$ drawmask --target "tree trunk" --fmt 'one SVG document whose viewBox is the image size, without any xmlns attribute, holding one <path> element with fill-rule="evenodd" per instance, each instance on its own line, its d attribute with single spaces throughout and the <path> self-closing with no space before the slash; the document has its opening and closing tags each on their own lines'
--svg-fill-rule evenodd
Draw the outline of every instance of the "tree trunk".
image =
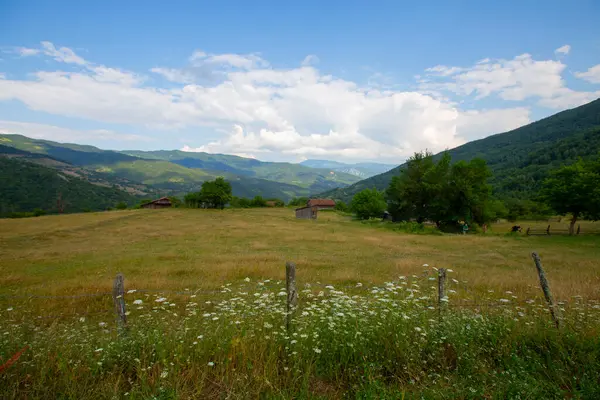
<svg viewBox="0 0 600 400">
<path fill-rule="evenodd" d="M 572 218 L 570 222 L 569 231 L 569 235 L 574 235 L 575 231 L 575 225 L 577 221 L 578 217 L 578 213 L 573 213 Z"/>
</svg>

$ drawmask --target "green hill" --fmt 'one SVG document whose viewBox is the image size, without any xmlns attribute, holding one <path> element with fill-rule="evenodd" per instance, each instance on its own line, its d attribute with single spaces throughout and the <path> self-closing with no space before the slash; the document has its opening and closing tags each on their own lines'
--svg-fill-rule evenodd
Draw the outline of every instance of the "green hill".
<svg viewBox="0 0 600 400">
<path fill-rule="evenodd" d="M 148 159 L 168 161 L 175 164 L 192 169 L 199 169 L 255 178 L 288 184 L 309 190 L 304 190 L 305 194 L 315 194 L 327 190 L 348 185 L 360 181 L 359 177 L 348 173 L 340 172 L 330 168 L 313 168 L 298 164 L 278 162 L 265 162 L 254 159 L 230 155 L 214 154 L 199 152 L 185 152 L 176 150 L 170 151 L 137 151 L 131 150 L 122 152 L 123 154 Z"/>
<path fill-rule="evenodd" d="M 600 151 L 600 99 L 582 106 L 562 112 L 541 120 L 505 133 L 498 134 L 460 146 L 449 151 L 453 161 L 468 160 L 478 157 L 486 160 L 493 174 L 490 182 L 497 197 L 527 199 L 535 195 L 549 171 L 562 165 L 573 163 L 578 157 L 589 158 L 597 155 Z M 387 188 L 392 177 L 398 174 L 402 164 L 392 170 L 361 181 L 350 186 L 325 192 L 321 196 L 348 201 L 358 192 L 366 188 L 376 188 L 382 190 Z"/>
<path fill-rule="evenodd" d="M 340 173 L 327 169 L 314 169 L 297 164 L 264 162 L 253 159 L 225 155 L 176 151 L 133 151 L 119 152 L 102 150 L 92 146 L 85 146 L 74 144 L 64 144 L 43 140 L 32 139 L 21 135 L 0 135 L 0 154 L 9 154 L 9 148 L 24 152 L 20 156 L 38 164 L 54 168 L 97 184 L 115 185 L 121 189 L 147 198 L 162 195 L 175 195 L 180 196 L 188 192 L 198 190 L 204 181 L 223 176 L 232 183 L 233 194 L 242 197 L 252 197 L 259 195 L 268 198 L 280 198 L 286 201 L 293 197 L 309 196 L 323 191 L 357 182 L 359 178 L 349 174 Z"/>
<path fill-rule="evenodd" d="M 37 208 L 49 212 L 58 212 L 58 199 L 61 199 L 65 212 L 79 212 L 89 210 L 104 210 L 122 201 L 132 204 L 137 201 L 136 197 L 116 188 L 97 185 L 80 178 L 62 173 L 56 169 L 33 163 L 21 157 L 12 157 L 1 156 L 0 164 L 0 216 L 7 216 L 14 212 L 29 212 Z"/>
</svg>

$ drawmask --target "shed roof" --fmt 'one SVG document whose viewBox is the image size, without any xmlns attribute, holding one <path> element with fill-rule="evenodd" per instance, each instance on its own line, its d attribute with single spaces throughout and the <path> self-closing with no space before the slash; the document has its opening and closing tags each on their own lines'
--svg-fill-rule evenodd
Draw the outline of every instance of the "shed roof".
<svg viewBox="0 0 600 400">
<path fill-rule="evenodd" d="M 307 206 L 335 206 L 335 201 L 330 199 L 310 199 L 308 202 Z"/>
<path fill-rule="evenodd" d="M 171 200 L 167 197 L 161 197 L 161 198 L 154 200 L 144 204 L 144 205 L 151 204 L 171 204 Z"/>
</svg>

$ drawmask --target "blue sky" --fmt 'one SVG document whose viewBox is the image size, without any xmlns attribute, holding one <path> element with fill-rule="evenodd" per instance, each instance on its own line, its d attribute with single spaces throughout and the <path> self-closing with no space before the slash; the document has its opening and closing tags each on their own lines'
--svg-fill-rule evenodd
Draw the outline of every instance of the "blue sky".
<svg viewBox="0 0 600 400">
<path fill-rule="evenodd" d="M 399 163 L 415 151 L 427 148 L 436 151 L 514 128 L 600 97 L 600 2 L 529 1 L 481 2 L 472 1 L 396 2 L 214 2 L 14 1 L 0 0 L 0 131 L 56 140 L 90 144 L 113 149 L 180 149 L 236 154 L 267 160 L 298 161 L 307 158 L 324 158 L 345 161 L 379 161 Z"/>
</svg>

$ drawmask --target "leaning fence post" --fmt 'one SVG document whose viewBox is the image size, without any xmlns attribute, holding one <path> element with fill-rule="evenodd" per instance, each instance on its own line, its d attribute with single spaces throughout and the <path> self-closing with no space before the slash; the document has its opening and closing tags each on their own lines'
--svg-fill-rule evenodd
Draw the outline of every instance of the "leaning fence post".
<svg viewBox="0 0 600 400">
<path fill-rule="evenodd" d="M 286 327 L 289 332 L 291 325 L 292 313 L 295 308 L 297 304 L 298 296 L 296 286 L 296 265 L 291 262 L 286 262 L 286 289 L 287 293 L 286 320 Z"/>
<path fill-rule="evenodd" d="M 444 268 L 440 268 L 438 271 L 438 309 L 440 313 L 443 307 L 447 300 L 446 294 L 446 290 L 447 270 Z"/>
<path fill-rule="evenodd" d="M 536 252 L 532 252 L 532 257 L 536 266 L 537 271 L 539 276 L 540 284 L 551 313 L 552 318 L 557 328 L 560 328 L 560 323 L 559 319 L 558 310 L 556 306 L 547 280 L 542 266 L 540 257 Z"/>
<path fill-rule="evenodd" d="M 126 314 L 124 294 L 125 294 L 124 285 L 124 277 L 120 272 L 116 277 L 114 281 L 113 288 L 113 299 L 117 316 L 117 323 L 121 331 L 125 328 L 127 320 L 126 319 Z"/>
</svg>

